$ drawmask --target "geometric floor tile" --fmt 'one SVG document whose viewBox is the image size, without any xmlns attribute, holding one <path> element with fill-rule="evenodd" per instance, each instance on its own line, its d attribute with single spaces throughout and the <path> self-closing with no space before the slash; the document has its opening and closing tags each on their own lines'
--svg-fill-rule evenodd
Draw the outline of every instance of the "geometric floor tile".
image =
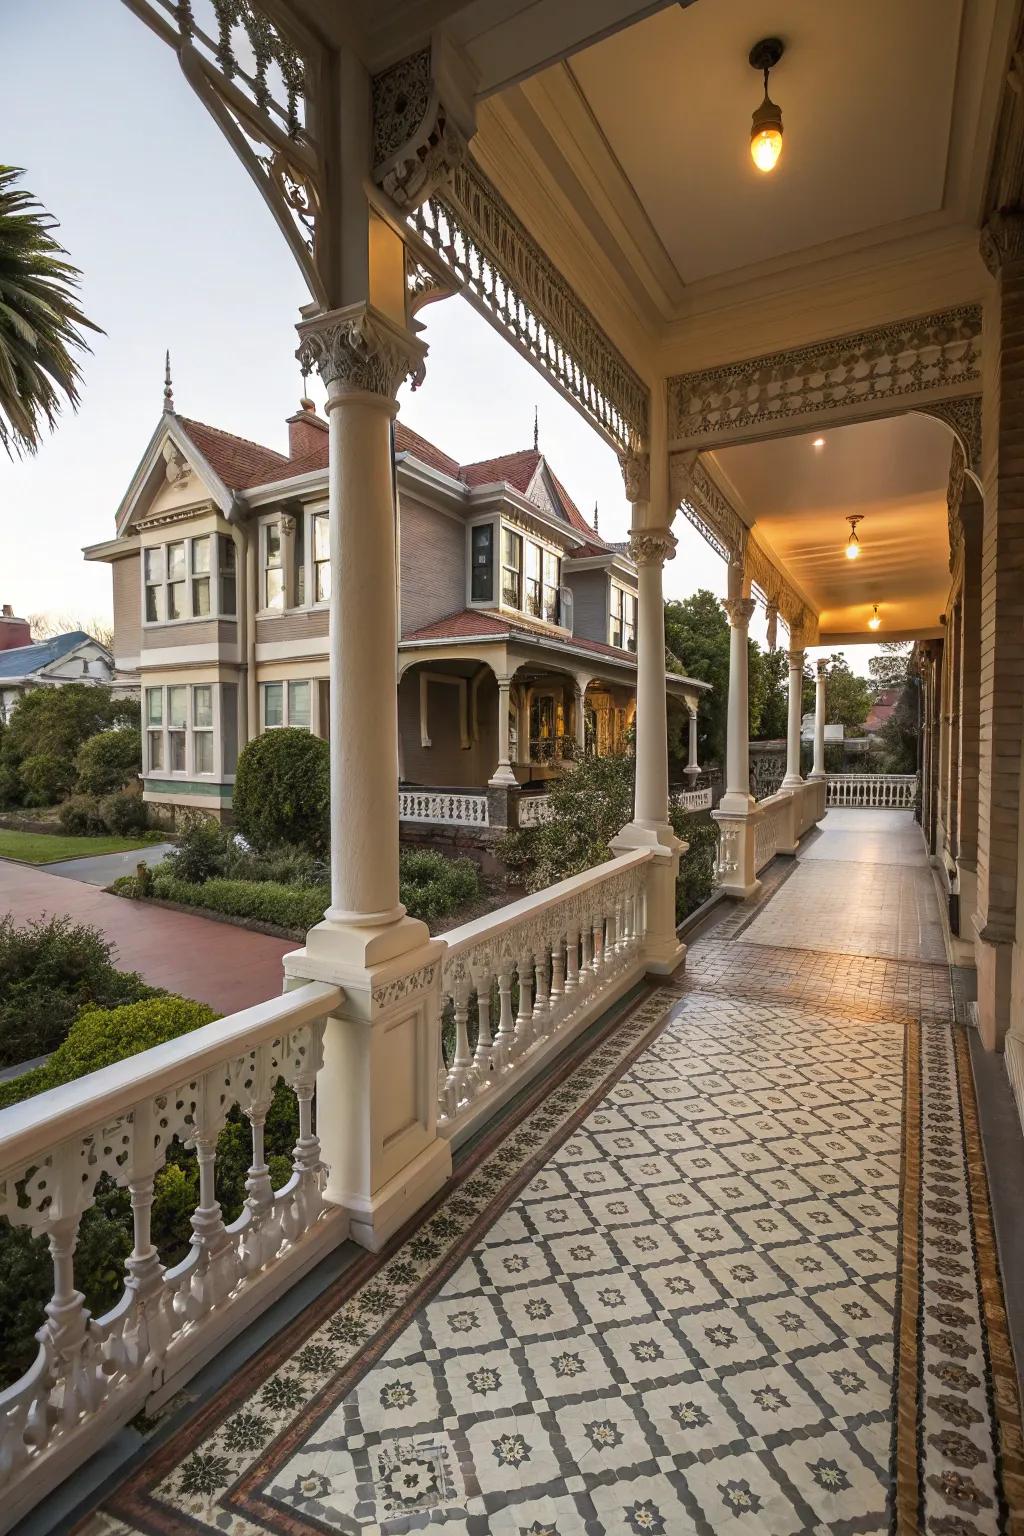
<svg viewBox="0 0 1024 1536">
<path fill-rule="evenodd" d="M 444 1532 L 446 1536 L 732 1536 L 883 1536 L 894 1519 L 926 1536 L 992 1536 L 1006 1528 L 1019 1429 L 963 1033 L 955 1025 L 933 889 L 911 818 L 873 812 L 861 847 L 849 815 L 826 822 L 794 869 L 777 861 L 753 910 L 734 908 L 690 950 L 681 990 L 656 987 L 473 1153 L 435 1210 L 356 1288 L 342 1281 L 311 1310 L 302 1341 L 269 1350 L 128 1480 L 87 1530 L 166 1533 Z"/>
</svg>

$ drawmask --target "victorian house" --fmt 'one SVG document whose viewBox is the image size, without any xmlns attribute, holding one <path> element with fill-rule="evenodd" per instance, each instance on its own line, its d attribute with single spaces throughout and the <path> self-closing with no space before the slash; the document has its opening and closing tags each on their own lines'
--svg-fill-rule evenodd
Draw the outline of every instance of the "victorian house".
<svg viewBox="0 0 1024 1536">
<path fill-rule="evenodd" d="M 564 763 L 588 751 L 604 755 L 627 747 L 636 705 L 637 571 L 624 546 L 606 542 L 582 515 L 538 447 L 463 465 L 399 422 L 394 430 L 400 605 L 397 681 L 400 774 L 405 820 L 503 827 L 522 787 L 538 790 Z M 201 807 L 219 815 L 229 812 L 238 753 L 248 739 L 286 725 L 329 737 L 331 725 L 328 636 L 331 581 L 327 501 L 328 425 L 308 399 L 288 421 L 288 452 L 283 453 L 176 414 L 168 384 L 162 416 L 117 513 L 115 538 L 86 548 L 86 558 L 112 565 L 117 678 L 142 688 L 145 799 L 156 808 Z M 669 672 L 665 679 L 670 710 L 695 713 L 706 684 Z"/>
</svg>

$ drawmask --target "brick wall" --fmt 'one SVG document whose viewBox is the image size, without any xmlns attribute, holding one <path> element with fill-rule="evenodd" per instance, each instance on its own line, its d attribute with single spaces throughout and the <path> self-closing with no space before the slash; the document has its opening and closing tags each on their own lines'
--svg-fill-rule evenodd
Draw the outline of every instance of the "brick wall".
<svg viewBox="0 0 1024 1536">
<path fill-rule="evenodd" d="M 400 633 L 406 634 L 449 614 L 466 608 L 466 527 L 462 522 L 421 504 L 403 494 L 400 505 Z"/>
</svg>

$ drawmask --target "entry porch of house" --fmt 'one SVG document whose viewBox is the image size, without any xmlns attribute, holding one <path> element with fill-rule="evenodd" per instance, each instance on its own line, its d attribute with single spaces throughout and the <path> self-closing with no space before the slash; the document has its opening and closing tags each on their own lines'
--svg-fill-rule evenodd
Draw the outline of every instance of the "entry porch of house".
<svg viewBox="0 0 1024 1536">
<path fill-rule="evenodd" d="M 773 857 L 749 900 L 719 905 L 691 939 L 686 966 L 657 979 L 629 972 L 630 917 L 573 951 L 553 948 L 546 963 L 493 987 L 498 1038 L 508 989 L 526 1056 L 560 1033 L 562 1051 L 502 1104 L 475 1115 L 472 1096 L 441 1091 L 440 1116 L 458 1129 L 452 1178 L 374 1255 L 355 1248 L 336 1225 L 317 1266 L 182 1392 L 160 1391 L 161 1413 L 115 1431 L 102 1456 L 114 1479 L 80 1529 L 85 1536 L 157 1531 L 404 1531 L 426 1525 L 467 1536 L 513 1533 L 880 1532 L 920 1510 L 923 1530 L 1002 1531 L 1015 1467 L 993 1447 L 1017 1444 L 1016 1401 L 965 1028 L 951 989 L 938 899 L 920 828 L 909 810 L 833 808 L 793 858 Z M 488 1031 L 487 988 L 470 933 L 452 946 L 472 963 L 446 973 L 451 1043 L 472 1074 Z M 595 967 L 622 996 L 575 1039 L 566 988 Z M 105 1326 L 107 1390 L 125 1382 L 127 1330 Z M 33 1514 L 35 1531 L 68 1518 L 82 1475 Z M 259 1228 L 225 1241 L 218 1263 L 239 1276 Z M 229 1338 L 237 1305 L 223 1269 L 218 1328 Z M 286 1186 L 274 1203 L 297 1248 L 304 1242 Z M 328 1232 L 334 1218 L 314 1187 L 303 1214 Z M 630 876 L 615 908 L 636 913 Z M 84 1350 L 80 1390 L 98 1358 Z M 167 1316 L 189 1328 L 172 1297 Z"/>
</svg>

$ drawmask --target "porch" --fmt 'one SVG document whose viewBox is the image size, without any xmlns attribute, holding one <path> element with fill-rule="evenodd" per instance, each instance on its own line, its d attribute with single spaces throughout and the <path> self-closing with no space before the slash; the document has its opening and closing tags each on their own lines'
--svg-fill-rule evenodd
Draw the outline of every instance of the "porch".
<svg viewBox="0 0 1024 1536">
<path fill-rule="evenodd" d="M 758 1531 L 888 1531 L 893 1513 L 923 1506 L 923 1529 L 948 1529 L 968 1511 L 977 1533 L 1001 1531 L 1013 1469 L 992 1454 L 1019 1434 L 965 1029 L 954 1008 L 938 903 L 920 831 L 909 811 L 837 809 L 793 860 L 774 859 L 754 900 L 720 907 L 690 945 L 685 971 L 646 981 L 631 969 L 642 855 L 622 860 L 598 941 L 537 971 L 519 970 L 515 1015 L 498 966 L 494 1040 L 561 1036 L 559 1062 L 479 1120 L 464 1089 L 490 1036 L 479 934 L 454 935 L 444 985 L 456 1008 L 456 1049 L 440 1114 L 461 1125 L 452 1179 L 379 1253 L 359 1254 L 315 1196 L 292 1240 L 332 1254 L 236 1350 L 230 1373 L 215 1361 L 145 1429 L 123 1428 L 104 1452 L 120 1483 L 81 1528 L 84 1536 L 153 1530 L 400 1531 L 425 1522 L 461 1533 Z M 598 986 L 621 999 L 570 1046 L 580 990 Z M 571 927 L 575 891 L 545 907 L 547 933 Z M 108 1397 L 128 1389 L 123 1358 L 104 1378 Z M 226 1245 L 232 1264 L 252 1243 L 252 1227 Z M 34 1512 L 34 1532 L 58 1515 L 53 1501 Z M 292 1019 L 331 1000 L 293 998 Z M 219 1332 L 230 1336 L 233 1301 L 220 1301 Z M 469 975 L 475 978 L 472 1029 L 466 1029 Z"/>
</svg>

